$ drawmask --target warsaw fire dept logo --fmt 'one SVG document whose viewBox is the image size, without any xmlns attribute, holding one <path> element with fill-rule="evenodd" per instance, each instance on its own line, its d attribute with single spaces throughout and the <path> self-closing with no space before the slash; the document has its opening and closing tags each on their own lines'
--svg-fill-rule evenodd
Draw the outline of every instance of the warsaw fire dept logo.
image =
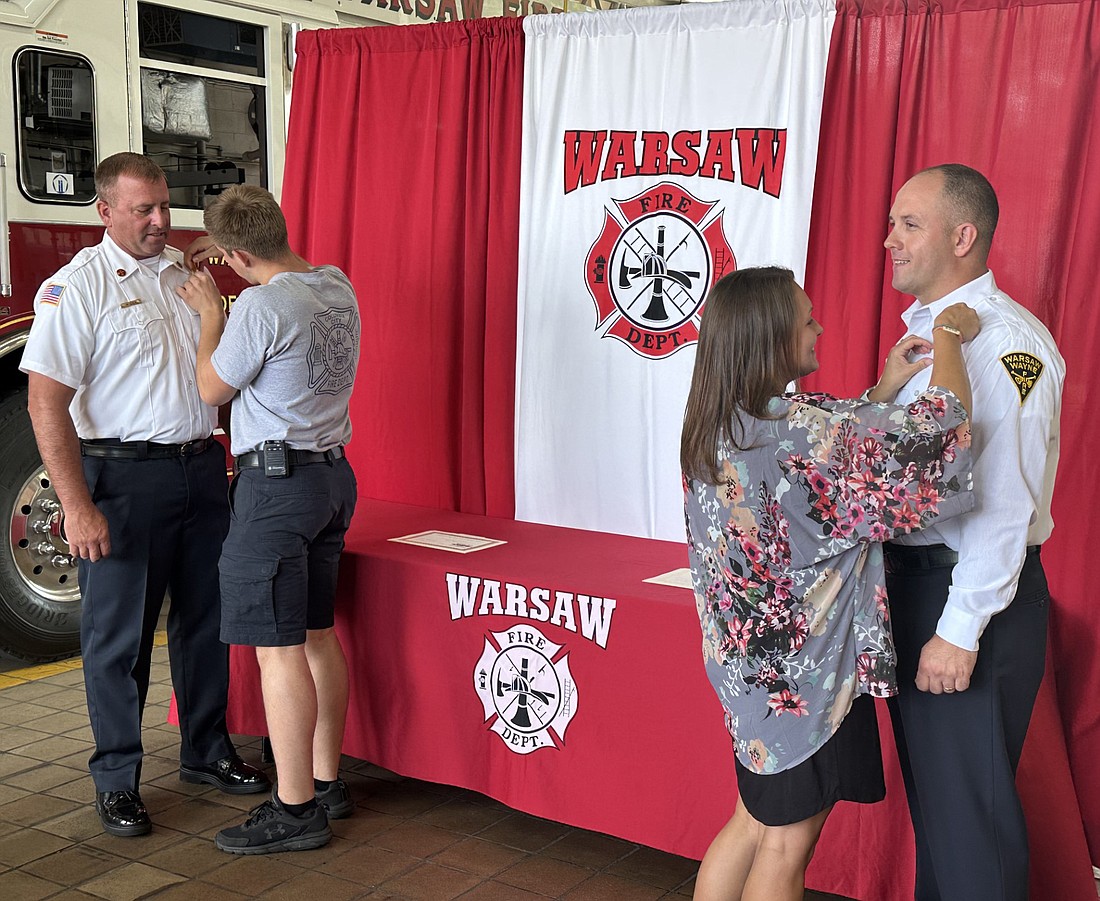
<svg viewBox="0 0 1100 901">
<path fill-rule="evenodd" d="M 351 385 L 354 377 L 353 363 L 359 336 L 359 318 L 354 308 L 339 309 L 331 308 L 322 313 L 316 314 L 311 324 L 311 345 L 308 357 L 310 375 L 309 387 L 319 394 L 337 394 Z"/>
<path fill-rule="evenodd" d="M 605 329 L 603 336 L 618 339 L 640 355 L 654 359 L 665 357 L 698 340 L 699 321 L 707 292 L 714 281 L 736 268 L 736 259 L 723 231 L 723 209 L 716 209 L 717 201 L 701 201 L 679 185 L 662 183 L 626 200 L 613 200 L 615 209 L 607 208 L 603 230 L 590 249 L 586 262 L 586 282 L 597 308 L 597 329 Z"/>
<path fill-rule="evenodd" d="M 474 673 L 474 686 L 483 704 L 486 723 L 492 718 L 490 729 L 498 734 L 510 750 L 518 754 L 527 754 L 544 747 L 557 747 L 564 739 L 565 732 L 577 709 L 577 690 L 569 669 L 568 652 L 556 660 L 563 646 L 551 642 L 537 629 L 528 625 L 517 625 L 505 631 L 490 633 Z"/>
</svg>

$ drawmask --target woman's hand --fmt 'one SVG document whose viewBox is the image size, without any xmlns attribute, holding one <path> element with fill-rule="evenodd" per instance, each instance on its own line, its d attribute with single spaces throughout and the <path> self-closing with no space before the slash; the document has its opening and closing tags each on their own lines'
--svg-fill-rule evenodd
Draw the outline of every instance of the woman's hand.
<svg viewBox="0 0 1100 901">
<path fill-rule="evenodd" d="M 932 344 L 921 337 L 909 335 L 901 339 L 888 353 L 878 383 L 867 395 L 874 402 L 892 402 L 898 392 L 915 374 L 931 365 L 932 361 L 931 356 L 920 356 L 914 360 L 910 360 L 910 354 L 927 355 L 932 351 Z"/>
<path fill-rule="evenodd" d="M 943 310 L 936 318 L 933 328 L 942 325 L 957 329 L 962 333 L 961 340 L 965 342 L 970 341 L 979 334 L 981 328 L 978 314 L 970 307 L 964 303 L 956 303 Z"/>
<path fill-rule="evenodd" d="M 973 309 L 960 302 L 948 307 L 937 316 L 931 333 L 935 344 L 934 363 L 929 382 L 953 392 L 969 415 L 973 416 L 973 396 L 963 353 L 963 343 L 973 339 L 980 331 L 979 317 Z"/>
</svg>

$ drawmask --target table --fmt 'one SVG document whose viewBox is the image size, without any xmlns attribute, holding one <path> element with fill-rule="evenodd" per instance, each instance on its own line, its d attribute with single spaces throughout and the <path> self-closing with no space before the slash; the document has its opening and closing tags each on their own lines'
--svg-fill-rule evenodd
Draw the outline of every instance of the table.
<svg viewBox="0 0 1100 901">
<path fill-rule="evenodd" d="M 704 673 L 697 616 L 691 591 L 643 580 L 688 565 L 685 545 L 484 517 L 361 499 L 342 560 L 337 628 L 349 661 L 352 682 L 344 752 L 410 777 L 469 788 L 529 813 L 698 859 L 734 809 L 733 755 L 720 708 Z M 887 800 L 873 806 L 839 805 L 829 821 L 808 875 L 809 887 L 871 901 L 902 901 L 912 897 L 913 852 L 902 784 L 884 705 L 878 709 L 887 767 Z M 1093 896 L 1091 871 L 1048 671 L 1019 773 L 1033 847 L 1032 897 L 1082 900 Z M 236 734 L 266 735 L 254 651 L 233 647 L 229 728 Z M 390 541 L 428 529 L 488 537 L 506 543 L 471 553 L 456 553 Z"/>
</svg>

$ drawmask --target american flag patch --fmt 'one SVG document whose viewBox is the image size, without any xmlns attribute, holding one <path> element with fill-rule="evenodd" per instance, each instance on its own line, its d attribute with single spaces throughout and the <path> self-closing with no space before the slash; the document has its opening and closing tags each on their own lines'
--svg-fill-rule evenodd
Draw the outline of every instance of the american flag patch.
<svg viewBox="0 0 1100 901">
<path fill-rule="evenodd" d="M 51 284 L 44 287 L 38 299 L 42 304 L 57 305 L 66 287 L 65 285 Z"/>
</svg>

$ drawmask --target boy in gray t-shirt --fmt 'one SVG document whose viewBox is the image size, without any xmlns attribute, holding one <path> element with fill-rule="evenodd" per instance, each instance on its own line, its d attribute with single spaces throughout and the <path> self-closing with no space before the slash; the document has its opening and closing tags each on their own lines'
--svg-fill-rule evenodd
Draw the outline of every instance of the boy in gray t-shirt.
<svg viewBox="0 0 1100 901">
<path fill-rule="evenodd" d="M 214 837 L 217 848 L 233 854 L 254 854 L 321 847 L 332 838 L 327 819 L 351 815 L 354 805 L 338 770 L 348 697 L 347 664 L 333 624 L 338 561 L 356 501 L 356 481 L 342 449 L 352 436 L 348 407 L 359 355 L 360 321 L 355 293 L 347 277 L 334 266 L 313 267 L 289 248 L 284 217 L 273 197 L 260 187 L 241 185 L 225 190 L 204 213 L 209 239 L 189 248 L 189 261 L 216 249 L 235 272 L 253 286 L 241 293 L 227 323 L 218 289 L 208 271 L 196 271 L 177 293 L 200 315 L 201 327 L 195 379 L 204 402 L 219 405 L 232 400 L 232 448 L 239 472 L 230 491 L 234 514 L 219 564 L 222 600 L 222 641 L 255 647 L 264 686 L 264 705 L 278 776 L 277 790 L 240 825 L 224 829 Z"/>
<path fill-rule="evenodd" d="M 291 447 L 318 452 L 349 443 L 352 432 L 347 407 L 359 353 L 359 323 L 355 293 L 345 274 L 333 266 L 324 266 L 307 271 L 281 271 L 268 282 L 246 289 L 236 301 L 218 346 L 211 357 L 212 369 L 226 384 L 239 389 L 232 406 L 232 453 L 238 456 L 258 448 L 266 440 L 282 439 Z"/>
</svg>

